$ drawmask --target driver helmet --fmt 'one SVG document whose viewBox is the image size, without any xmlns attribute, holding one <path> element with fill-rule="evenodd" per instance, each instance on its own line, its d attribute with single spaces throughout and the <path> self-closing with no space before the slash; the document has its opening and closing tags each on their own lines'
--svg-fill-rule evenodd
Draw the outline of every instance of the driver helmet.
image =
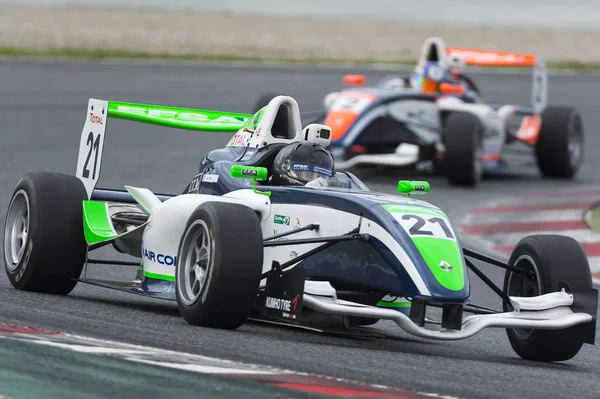
<svg viewBox="0 0 600 399">
<path fill-rule="evenodd" d="M 280 150 L 273 163 L 273 167 L 271 177 L 271 184 L 277 186 L 303 185 L 320 177 L 329 178 L 333 176 L 334 172 L 334 160 L 332 154 L 321 144 L 314 142 L 309 142 L 303 141 L 290 144 Z"/>
<path fill-rule="evenodd" d="M 459 55 L 455 54 L 451 54 L 446 58 L 446 63 L 447 69 L 455 80 L 460 80 L 460 77 L 466 66 L 465 60 Z"/>
</svg>

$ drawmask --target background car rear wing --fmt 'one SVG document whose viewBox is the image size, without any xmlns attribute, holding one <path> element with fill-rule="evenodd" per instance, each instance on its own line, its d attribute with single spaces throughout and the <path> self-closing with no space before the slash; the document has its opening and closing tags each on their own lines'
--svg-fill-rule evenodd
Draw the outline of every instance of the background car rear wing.
<svg viewBox="0 0 600 399">
<path fill-rule="evenodd" d="M 508 52 L 493 51 L 452 47 L 447 48 L 447 55 L 458 55 L 464 60 L 467 65 L 486 67 L 500 67 L 529 68 L 533 68 L 532 79 L 532 95 L 531 102 L 534 113 L 540 114 L 547 105 L 547 74 L 545 58 L 532 54 Z"/>
<path fill-rule="evenodd" d="M 101 167 L 107 122 L 109 118 L 122 119 L 188 130 L 215 132 L 235 132 L 242 128 L 253 115 L 228 112 L 211 111 L 132 103 L 105 101 L 93 98 L 89 99 L 85 123 L 81 135 L 76 175 L 84 184 L 89 199 L 99 179 Z"/>
</svg>

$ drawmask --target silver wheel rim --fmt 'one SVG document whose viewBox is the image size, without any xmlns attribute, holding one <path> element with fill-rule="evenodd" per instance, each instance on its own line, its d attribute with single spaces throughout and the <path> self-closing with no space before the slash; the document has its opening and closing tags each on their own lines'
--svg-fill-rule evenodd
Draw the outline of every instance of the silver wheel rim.
<svg viewBox="0 0 600 399">
<path fill-rule="evenodd" d="M 569 160 L 572 166 L 576 168 L 580 165 L 581 161 L 582 143 L 582 132 L 581 119 L 572 117 L 569 125 L 569 133 L 568 146 Z"/>
<path fill-rule="evenodd" d="M 213 241 L 210 236 L 210 232 L 206 223 L 202 220 L 196 220 L 188 228 L 182 242 L 180 258 L 178 260 L 176 280 L 180 299 L 184 304 L 189 306 L 197 301 L 199 297 L 205 293 L 208 280 L 209 280 L 213 262 Z"/>
<path fill-rule="evenodd" d="M 510 273 L 507 285 L 507 296 L 532 296 L 541 295 L 542 291 L 541 282 L 539 276 L 539 270 L 535 262 L 529 254 L 523 254 L 517 258 L 514 265 L 526 271 L 531 270 L 534 272 L 535 280 L 525 276 L 519 275 L 515 273 Z M 534 330 L 530 329 L 512 329 L 520 340 L 525 340 L 530 337 Z"/>
<path fill-rule="evenodd" d="M 15 271 L 19 265 L 24 255 L 28 243 L 30 219 L 30 207 L 28 195 L 23 189 L 19 189 L 14 195 L 9 207 L 5 224 L 4 239 L 4 252 L 7 268 L 11 271 Z"/>
</svg>

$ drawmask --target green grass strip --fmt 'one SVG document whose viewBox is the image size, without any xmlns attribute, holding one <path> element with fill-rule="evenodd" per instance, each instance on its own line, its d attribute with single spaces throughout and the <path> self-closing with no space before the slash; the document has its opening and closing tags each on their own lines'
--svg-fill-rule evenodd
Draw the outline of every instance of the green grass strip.
<svg viewBox="0 0 600 399">
<path fill-rule="evenodd" d="M 51 57 L 97 59 L 129 59 L 152 60 L 210 61 L 231 61 L 265 63 L 287 63 L 304 65 L 317 64 L 343 64 L 366 65 L 374 64 L 389 65 L 416 65 L 416 60 L 412 59 L 379 61 L 374 59 L 356 60 L 329 58 L 277 58 L 244 56 L 221 54 L 208 54 L 186 53 L 179 54 L 163 53 L 155 53 L 107 49 L 71 49 L 67 48 L 51 49 L 34 49 L 0 46 L 0 56 L 9 57 Z M 600 62 L 584 62 L 572 60 L 548 62 L 548 68 L 556 70 L 600 70 Z"/>
</svg>

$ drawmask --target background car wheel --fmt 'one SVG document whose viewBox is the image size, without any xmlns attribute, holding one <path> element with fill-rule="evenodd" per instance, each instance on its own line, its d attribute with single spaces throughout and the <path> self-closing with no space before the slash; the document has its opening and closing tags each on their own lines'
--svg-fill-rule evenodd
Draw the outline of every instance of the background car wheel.
<svg viewBox="0 0 600 399">
<path fill-rule="evenodd" d="M 252 114 L 256 113 L 257 112 L 262 108 L 268 104 L 273 98 L 283 94 L 275 93 L 265 93 L 260 96 L 255 102 L 252 109 Z"/>
<path fill-rule="evenodd" d="M 579 113 L 573 107 L 553 106 L 549 106 L 541 113 L 542 123 L 539 138 L 536 144 L 535 149 L 538 167 L 542 174 L 548 177 L 571 178 L 575 175 L 583 161 L 584 132 L 582 119 Z"/>
<path fill-rule="evenodd" d="M 528 297 L 560 291 L 566 282 L 569 289 L 575 292 L 588 290 L 592 288 L 592 280 L 588 260 L 580 244 L 571 237 L 556 235 L 534 235 L 523 238 L 517 245 L 510 256 L 509 264 L 534 272 L 535 279 L 507 271 L 504 280 L 504 291 L 510 296 L 521 296 Z M 562 361 L 570 359 L 576 355 L 584 343 L 578 332 L 579 325 L 565 329 L 554 330 L 507 329 L 507 334 L 512 347 L 520 357 L 527 360 L 548 361 Z M 504 311 L 512 311 L 508 304 L 504 304 Z"/>
<path fill-rule="evenodd" d="M 192 325 L 228 329 L 236 329 L 246 322 L 256 302 L 263 264 L 263 238 L 259 220 L 255 212 L 246 206 L 236 204 L 216 202 L 208 202 L 199 206 L 190 216 L 179 247 L 176 269 L 176 296 L 179 310 L 186 322 Z"/>
<path fill-rule="evenodd" d="M 43 172 L 33 172 L 25 175 L 17 185 L 9 204 L 5 222 L 4 235 L 4 253 L 5 269 L 9 280 L 13 287 L 22 290 L 65 295 L 71 292 L 77 283 L 76 279 L 80 277 L 85 260 L 87 246 L 83 230 L 82 201 L 88 199 L 84 184 L 76 177 L 57 173 Z"/>
<path fill-rule="evenodd" d="M 449 114 L 445 120 L 442 133 L 442 138 L 445 148 L 443 163 L 443 168 L 451 185 L 468 186 L 474 186 L 478 184 L 482 178 L 483 174 L 482 153 L 482 126 L 479 120 L 476 116 L 465 113 L 456 113 L 454 112 Z"/>
</svg>

